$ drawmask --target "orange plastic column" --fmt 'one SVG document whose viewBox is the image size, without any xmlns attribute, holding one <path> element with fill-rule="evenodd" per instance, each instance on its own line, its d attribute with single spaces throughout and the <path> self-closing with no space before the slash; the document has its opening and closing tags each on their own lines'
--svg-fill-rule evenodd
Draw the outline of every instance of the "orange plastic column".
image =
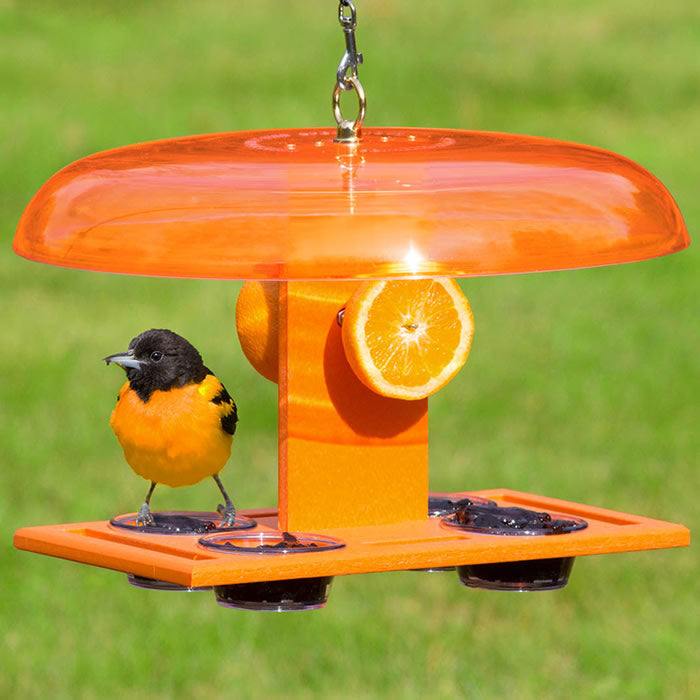
<svg viewBox="0 0 700 700">
<path fill-rule="evenodd" d="M 313 531 L 326 528 L 384 524 L 426 518 L 428 493 L 428 425 L 427 400 L 403 401 L 382 397 L 366 388 L 356 377 L 345 359 L 340 328 L 335 318 L 355 289 L 357 282 L 282 282 L 280 286 L 279 476 L 279 528 L 291 531 Z"/>
</svg>

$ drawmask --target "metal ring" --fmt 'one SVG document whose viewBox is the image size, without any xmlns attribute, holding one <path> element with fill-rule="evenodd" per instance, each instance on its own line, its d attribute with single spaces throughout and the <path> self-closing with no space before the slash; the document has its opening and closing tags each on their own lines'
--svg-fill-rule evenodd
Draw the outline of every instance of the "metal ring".
<svg viewBox="0 0 700 700">
<path fill-rule="evenodd" d="M 366 115 L 366 98 L 364 90 L 358 78 L 352 75 L 345 78 L 346 82 L 356 91 L 358 99 L 358 114 L 354 121 L 344 119 L 340 107 L 340 97 L 342 90 L 338 84 L 334 85 L 332 104 L 333 102 L 333 114 L 338 126 L 337 133 L 336 142 L 354 142 L 358 140 L 360 131 Z"/>
<path fill-rule="evenodd" d="M 338 13 L 339 21 L 344 28 L 353 29 L 356 27 L 356 10 L 351 0 L 340 0 L 339 4 Z M 350 11 L 350 15 L 346 16 L 344 13 L 344 8 L 348 7 Z"/>
</svg>

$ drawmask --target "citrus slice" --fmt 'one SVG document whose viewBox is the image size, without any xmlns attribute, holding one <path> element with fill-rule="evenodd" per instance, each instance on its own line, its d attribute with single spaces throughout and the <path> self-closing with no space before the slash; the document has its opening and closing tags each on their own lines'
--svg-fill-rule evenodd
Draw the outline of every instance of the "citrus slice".
<svg viewBox="0 0 700 700">
<path fill-rule="evenodd" d="M 278 383 L 278 342 L 279 324 L 278 301 L 278 283 L 272 282 L 246 281 L 240 290 L 236 306 L 236 327 L 242 350 L 253 367 L 261 374 L 272 382 Z"/>
<path fill-rule="evenodd" d="M 447 278 L 397 281 L 372 281 L 361 284 L 348 302 L 343 316 L 342 339 L 347 359 L 358 378 L 373 391 L 388 397 L 412 400 L 425 398 L 445 386 L 464 364 L 469 353 L 474 329 L 472 312 L 468 301 L 455 281 Z"/>
</svg>

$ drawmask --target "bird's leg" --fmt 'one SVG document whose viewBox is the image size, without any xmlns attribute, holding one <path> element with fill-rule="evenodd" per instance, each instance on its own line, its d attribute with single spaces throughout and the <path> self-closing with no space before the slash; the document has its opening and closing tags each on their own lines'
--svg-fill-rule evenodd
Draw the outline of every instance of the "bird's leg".
<svg viewBox="0 0 700 700">
<path fill-rule="evenodd" d="M 231 527 L 235 524 L 236 510 L 223 485 L 217 473 L 211 477 L 215 480 L 225 500 L 225 506 L 220 503 L 216 511 L 223 517 L 219 527 L 226 528 Z"/>
<path fill-rule="evenodd" d="M 142 505 L 139 511 L 136 521 L 138 526 L 155 526 L 156 524 L 150 510 L 150 499 L 157 483 L 152 481 L 144 503 Z"/>
</svg>

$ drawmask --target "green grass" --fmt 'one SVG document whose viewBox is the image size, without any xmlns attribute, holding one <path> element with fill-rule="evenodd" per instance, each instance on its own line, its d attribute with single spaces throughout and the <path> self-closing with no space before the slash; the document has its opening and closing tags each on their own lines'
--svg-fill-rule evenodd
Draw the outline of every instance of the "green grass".
<svg viewBox="0 0 700 700">
<path fill-rule="evenodd" d="M 136 508 L 147 486 L 127 468 L 107 422 L 121 377 L 98 361 L 148 326 L 169 326 L 193 340 L 239 401 L 242 419 L 226 481 L 240 505 L 274 505 L 276 497 L 276 391 L 242 359 L 232 322 L 238 283 L 135 278 L 49 268 L 18 259 L 9 246 L 22 210 L 39 186 L 62 165 L 95 151 L 148 139 L 230 129 L 331 125 L 330 96 L 335 68 L 344 48 L 334 2 L 27 2 L 0 0 L 0 262 L 2 343 L 0 395 L 0 698 L 109 698 L 314 697 L 536 698 L 551 694 L 601 698 L 691 698 L 700 681 L 697 555 L 690 549 L 579 558 L 568 588 L 552 594 L 513 595 L 463 590 L 452 575 L 401 573 L 337 578 L 327 608 L 314 613 L 281 615 L 228 611 L 214 605 L 211 594 L 166 594 L 132 590 L 120 574 L 13 550 L 11 533 L 21 525 L 100 519 Z M 431 402 L 431 486 L 436 490 L 508 486 L 699 526 L 697 489 L 699 360 L 697 246 L 669 258 L 611 268 L 463 281 L 476 315 L 477 333 L 468 366 Z M 360 75 L 370 98 L 367 124 L 472 128 L 536 134 L 584 142 L 621 152 L 654 172 L 674 193 L 693 237 L 700 222 L 698 136 L 700 132 L 700 14 L 695 0 L 656 4 L 617 0 L 468 3 L 358 0 L 358 47 L 366 56 Z M 155 492 L 156 508 L 199 508 L 215 499 L 212 484 Z"/>
</svg>

